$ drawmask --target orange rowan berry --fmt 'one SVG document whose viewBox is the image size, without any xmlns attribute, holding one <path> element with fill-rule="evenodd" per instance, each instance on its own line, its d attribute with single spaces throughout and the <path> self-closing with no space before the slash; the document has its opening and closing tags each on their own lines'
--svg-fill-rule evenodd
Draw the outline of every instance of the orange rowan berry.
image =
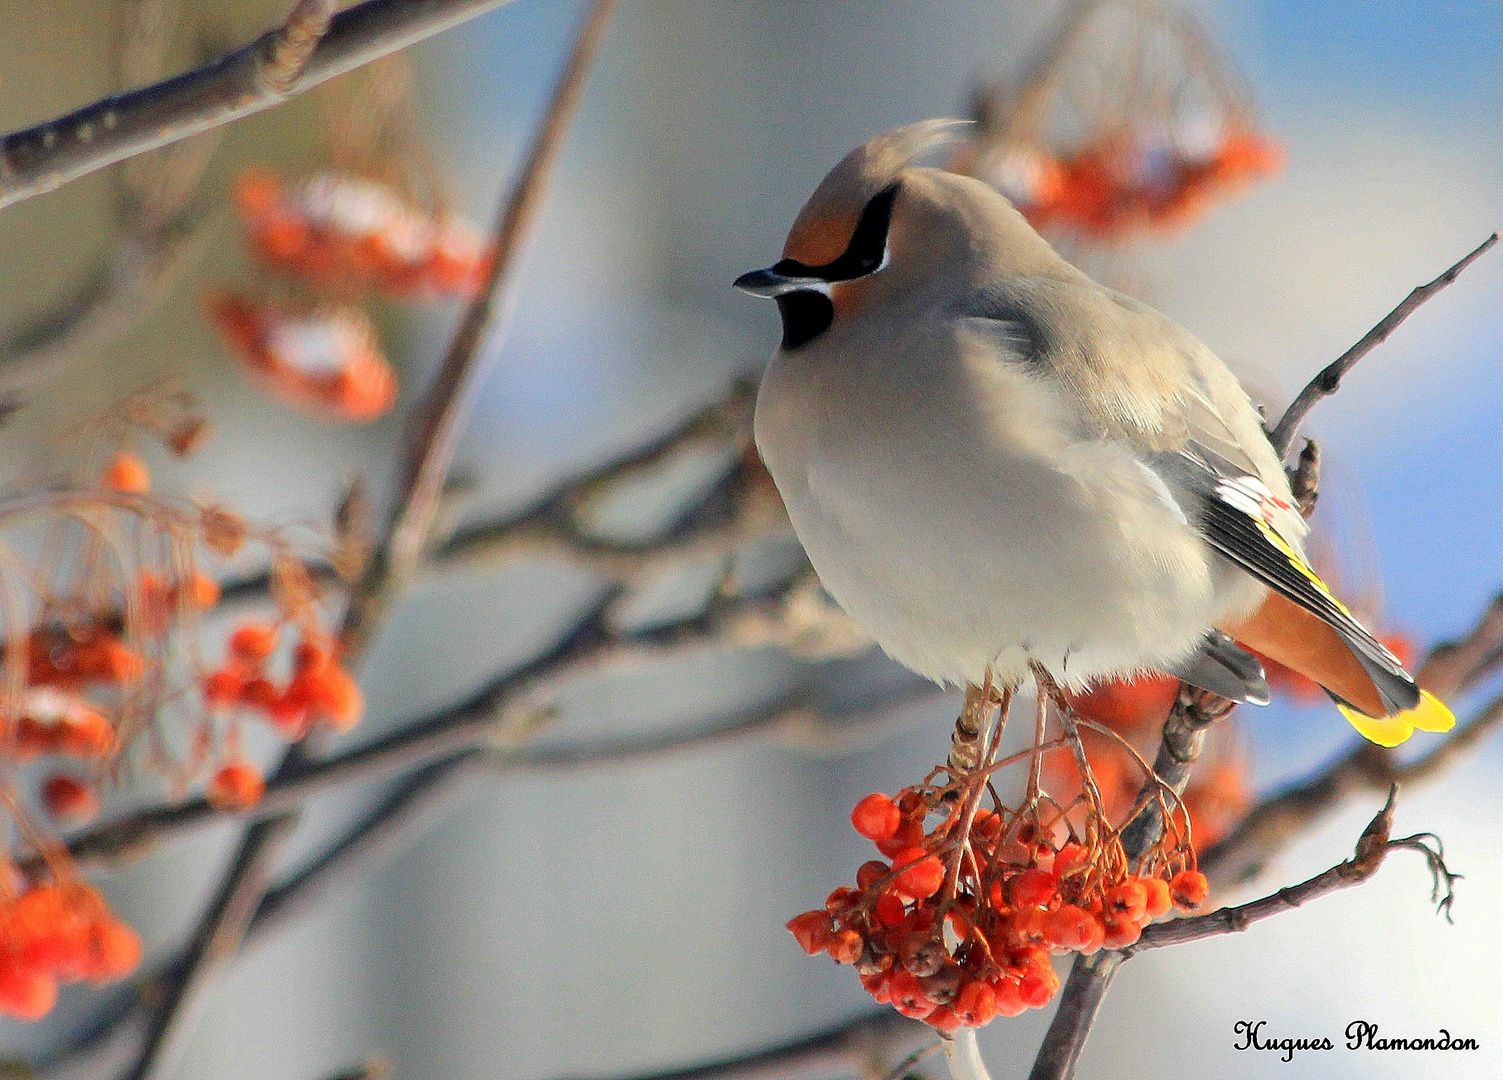
<svg viewBox="0 0 1503 1080">
<path fill-rule="evenodd" d="M 951 1007 L 944 1005 L 939 1005 L 922 1018 L 924 1023 L 946 1034 L 951 1034 L 964 1025 L 961 1019 Z"/>
<path fill-rule="evenodd" d="M 894 888 L 899 894 L 915 900 L 925 899 L 939 890 L 944 881 L 945 869 L 940 859 L 921 848 L 915 847 L 898 852 L 893 858 L 893 867 L 901 870 L 894 882 Z"/>
<path fill-rule="evenodd" d="M 995 990 L 984 982 L 973 981 L 963 984 L 952 1006 L 954 1012 L 964 1026 L 979 1027 L 988 1023 L 994 1018 L 998 1010 Z"/>
<path fill-rule="evenodd" d="M 863 986 L 879 1005 L 891 1002 L 891 983 L 893 976 L 892 971 L 861 975 L 860 980 Z"/>
<path fill-rule="evenodd" d="M 1145 889 L 1145 915 L 1150 919 L 1159 917 L 1167 913 L 1171 908 L 1173 903 L 1169 883 L 1160 878 L 1142 878 Z"/>
<path fill-rule="evenodd" d="M 884 855 L 891 858 L 901 851 L 916 847 L 922 842 L 924 835 L 921 821 L 911 818 L 905 818 L 894 833 L 887 839 L 875 842 L 877 848 Z"/>
<path fill-rule="evenodd" d="M 1092 924 L 1098 922 L 1091 913 L 1078 905 L 1066 904 L 1046 915 L 1043 924 L 1043 932 L 1046 941 L 1058 950 L 1065 951 L 1077 950 L 1088 944 L 1092 936 Z"/>
<path fill-rule="evenodd" d="M 1014 904 L 1021 906 L 1043 906 L 1048 904 L 1055 894 L 1055 881 L 1052 874 L 1036 869 L 1027 869 L 1011 878 L 1010 887 Z"/>
<path fill-rule="evenodd" d="M 923 994 L 917 977 L 905 970 L 894 972 L 890 984 L 890 1001 L 894 1008 L 903 1015 L 919 1018 L 926 1017 L 937 1005 Z"/>
<path fill-rule="evenodd" d="M 99 808 L 98 794 L 93 788 L 72 776 L 65 773 L 56 773 L 46 778 L 41 790 L 43 804 L 54 819 L 71 824 L 89 821 L 95 817 Z"/>
<path fill-rule="evenodd" d="M 1035 907 L 1022 909 L 1014 912 L 1009 921 L 1009 928 L 1014 938 L 1024 945 L 1037 946 L 1046 944 L 1044 929 L 1044 922 L 1047 913 Z"/>
<path fill-rule="evenodd" d="M 902 899 L 894 892 L 887 892 L 882 895 L 875 904 L 874 912 L 879 922 L 885 926 L 893 926 L 903 921 L 906 916 L 906 908 Z"/>
<path fill-rule="evenodd" d="M 862 864 L 857 870 L 856 879 L 858 888 L 864 891 L 887 874 L 891 868 L 888 863 L 878 860 L 873 860 Z"/>
<path fill-rule="evenodd" d="M 1204 903 L 1209 896 L 1210 890 L 1209 883 L 1205 875 L 1196 870 L 1186 870 L 1179 871 L 1168 882 L 1174 904 L 1182 909 L 1194 909 Z"/>
<path fill-rule="evenodd" d="M 56 752 L 84 758 L 99 758 L 107 754 L 113 744 L 115 734 L 114 727 L 105 716 L 92 708 L 82 707 L 77 709 L 57 727 L 54 748 Z"/>
<path fill-rule="evenodd" d="M 265 788 L 265 782 L 259 771 L 247 762 L 240 760 L 224 764 L 212 778 L 206 793 L 207 801 L 218 809 L 229 811 L 242 811 L 255 806 L 262 798 Z"/>
<path fill-rule="evenodd" d="M 903 822 L 903 816 L 897 805 L 888 795 L 875 793 L 865 797 L 858 802 L 852 812 L 851 819 L 854 828 L 862 836 L 875 842 L 887 840 L 893 837 Z"/>
<path fill-rule="evenodd" d="M 132 928 L 107 914 L 90 925 L 90 943 L 88 968 L 81 973 L 84 977 L 100 983 L 111 981 L 130 973 L 139 965 L 142 955 L 140 938 Z"/>
<path fill-rule="evenodd" d="M 1062 846 L 1054 856 L 1052 867 L 1052 873 L 1057 881 L 1063 880 L 1089 864 L 1089 851 L 1082 845 L 1072 841 Z"/>
<path fill-rule="evenodd" d="M 311 670 L 299 677 L 308 679 L 310 711 L 337 731 L 345 731 L 354 726 L 362 716 L 364 708 L 363 695 L 356 680 L 346 671 L 332 664 L 320 670 Z"/>
<path fill-rule="evenodd" d="M 305 693 L 300 692 L 295 681 L 287 690 L 272 697 L 265 708 L 265 718 L 282 736 L 295 740 L 306 736 L 310 725 L 310 703 Z"/>
<path fill-rule="evenodd" d="M 812 956 L 823 952 L 829 945 L 834 933 L 831 920 L 827 912 L 823 910 L 803 912 L 789 920 L 785 925 L 805 953 Z"/>
<path fill-rule="evenodd" d="M 244 682 L 239 695 L 240 702 L 247 706 L 269 714 L 280 696 L 274 684 L 264 677 L 255 677 Z"/>
<path fill-rule="evenodd" d="M 185 591 L 190 603 L 199 610 L 206 610 L 218 603 L 221 595 L 221 588 L 214 578 L 200 572 L 195 572 L 189 579 Z"/>
<path fill-rule="evenodd" d="M 279 632 L 278 627 L 272 624 L 256 623 L 247 623 L 236 628 L 231 635 L 228 643 L 230 652 L 239 659 L 255 664 L 259 664 L 265 661 L 275 649 Z"/>
<path fill-rule="evenodd" d="M 1032 1008 L 1042 1008 L 1052 999 L 1059 986 L 1059 980 L 1051 971 L 1048 975 L 1038 972 L 1029 972 L 1020 979 L 1018 989 L 1019 997 L 1026 1006 Z"/>
<path fill-rule="evenodd" d="M 41 971 L 16 967 L 10 964 L 0 964 L 0 1015 L 8 1015 L 20 1020 L 32 1021 L 40 1019 L 50 1011 L 57 999 L 57 984 L 53 977 Z"/>
<path fill-rule="evenodd" d="M 838 916 L 853 907 L 860 900 L 860 893 L 855 889 L 848 887 L 839 887 L 831 892 L 827 897 L 825 904 L 826 911 L 833 917 Z"/>
<path fill-rule="evenodd" d="M 150 474 L 143 462 L 134 454 L 127 451 L 121 451 L 114 455 L 107 464 L 101 477 L 102 486 L 114 491 L 131 494 L 144 494 L 150 490 Z"/>
<path fill-rule="evenodd" d="M 972 837 L 987 841 L 993 840 L 1000 832 L 1002 824 L 1000 816 L 993 811 L 984 809 L 978 811 L 972 823 Z"/>
<path fill-rule="evenodd" d="M 1109 915 L 1102 921 L 1104 947 L 1111 949 L 1120 949 L 1131 945 L 1137 941 L 1141 934 L 1142 926 L 1139 922 L 1131 918 Z"/>
<path fill-rule="evenodd" d="M 1103 896 L 1104 910 L 1109 916 L 1122 921 L 1138 922 L 1144 917 L 1147 903 L 1147 891 L 1143 883 L 1134 878 L 1130 878 L 1108 889 Z"/>
<path fill-rule="evenodd" d="M 994 1007 L 996 1014 L 1006 1017 L 1016 1017 L 1029 1007 L 1022 999 L 1020 982 L 1018 978 L 1009 976 L 995 980 L 990 984 L 994 992 Z"/>
<path fill-rule="evenodd" d="M 333 651 L 323 642 L 305 637 L 293 649 L 293 671 L 299 674 L 324 671 L 333 661 Z"/>
<path fill-rule="evenodd" d="M 828 954 L 838 963 L 853 964 L 860 959 L 865 942 L 861 935 L 853 929 L 843 929 L 834 933 L 827 947 Z"/>
<path fill-rule="evenodd" d="M 203 694 L 206 705 L 211 709 L 226 710 L 234 706 L 241 698 L 248 682 L 243 675 L 230 667 L 210 672 L 203 680 Z"/>
</svg>

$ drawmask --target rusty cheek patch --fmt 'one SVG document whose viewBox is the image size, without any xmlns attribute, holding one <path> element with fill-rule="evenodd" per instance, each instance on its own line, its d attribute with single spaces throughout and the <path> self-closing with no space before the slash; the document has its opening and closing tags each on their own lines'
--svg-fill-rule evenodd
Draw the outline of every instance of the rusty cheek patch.
<svg viewBox="0 0 1503 1080">
<path fill-rule="evenodd" d="M 782 257 L 795 260 L 807 266 L 816 267 L 833 262 L 845 252 L 856 226 L 856 219 L 849 214 L 830 217 L 819 217 L 807 222 L 796 222 L 785 243 Z"/>
<path fill-rule="evenodd" d="M 870 282 L 869 276 L 847 281 L 833 283 L 830 288 L 830 299 L 836 317 L 847 315 L 857 307 Z"/>
</svg>

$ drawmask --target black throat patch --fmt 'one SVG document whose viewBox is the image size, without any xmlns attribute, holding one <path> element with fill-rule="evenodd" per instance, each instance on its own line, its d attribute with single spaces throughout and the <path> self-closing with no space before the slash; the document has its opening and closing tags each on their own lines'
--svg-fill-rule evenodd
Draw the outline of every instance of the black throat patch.
<svg viewBox="0 0 1503 1080">
<path fill-rule="evenodd" d="M 774 272 L 790 277 L 816 278 L 828 284 L 853 280 L 875 273 L 885 264 L 892 208 L 901 184 L 894 182 L 869 200 L 862 212 L 845 251 L 833 261 L 819 266 L 810 266 L 793 259 L 783 259 L 771 268 Z M 776 298 L 783 325 L 782 349 L 786 351 L 798 348 L 824 333 L 831 325 L 834 315 L 833 305 L 826 291 L 815 287 L 788 292 Z"/>
</svg>

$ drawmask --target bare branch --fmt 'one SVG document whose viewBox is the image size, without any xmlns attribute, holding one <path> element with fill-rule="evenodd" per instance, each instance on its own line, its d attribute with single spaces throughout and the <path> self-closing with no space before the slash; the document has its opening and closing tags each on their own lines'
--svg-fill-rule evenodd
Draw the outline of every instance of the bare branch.
<svg viewBox="0 0 1503 1080">
<path fill-rule="evenodd" d="M 1434 280 L 1415 289 L 1354 345 L 1319 373 L 1298 395 L 1269 434 L 1270 441 L 1281 458 L 1286 454 L 1303 419 L 1318 401 L 1334 393 L 1339 388 L 1342 378 L 1370 351 L 1385 340 L 1395 329 L 1427 300 L 1453 282 L 1462 271 L 1497 242 L 1499 234 L 1493 233 L 1478 246 Z"/>
<path fill-rule="evenodd" d="M 1449 916 L 1453 883 L 1459 876 L 1447 869 L 1439 843 L 1424 835 L 1390 840 L 1394 797 L 1398 787 L 1393 785 L 1386 804 L 1365 830 L 1353 858 L 1305 881 L 1249 903 L 1193 917 L 1177 919 L 1147 927 L 1137 943 L 1126 951 L 1131 955 L 1143 950 L 1179 944 L 1246 930 L 1255 922 L 1295 908 L 1333 892 L 1364 882 L 1378 870 L 1389 852 L 1399 849 L 1417 850 L 1424 854 L 1435 878 L 1436 888 L 1432 897 Z"/>
<path fill-rule="evenodd" d="M 277 56 L 297 55 L 283 26 L 208 64 L 152 85 L 107 98 L 60 117 L 0 138 L 0 208 L 39 194 L 94 171 L 279 104 L 349 70 L 399 50 L 496 7 L 507 0 L 369 0 L 335 15 L 295 78 L 280 91 L 273 76 Z"/>
<path fill-rule="evenodd" d="M 140 1053 L 126 1076 L 131 1080 L 142 1080 L 163 1070 L 175 1058 L 196 1017 L 206 989 L 217 981 L 218 975 L 234 961 L 245 931 L 269 881 L 270 866 L 294 820 L 280 818 L 253 824 L 215 898 L 199 922 L 178 977 L 165 983 L 165 997 L 155 1011 Z"/>
<path fill-rule="evenodd" d="M 359 652 L 377 618 L 393 595 L 409 583 L 430 535 L 443 486 L 460 433 L 479 385 L 501 349 L 515 297 L 515 272 L 524 246 L 532 231 L 566 133 L 582 95 L 584 84 L 617 0 L 593 0 L 522 166 L 504 201 L 495 226 L 493 254 L 482 290 L 467 308 L 433 384 L 412 423 L 396 509 L 383 544 L 350 600 L 341 634 L 346 650 Z"/>
</svg>

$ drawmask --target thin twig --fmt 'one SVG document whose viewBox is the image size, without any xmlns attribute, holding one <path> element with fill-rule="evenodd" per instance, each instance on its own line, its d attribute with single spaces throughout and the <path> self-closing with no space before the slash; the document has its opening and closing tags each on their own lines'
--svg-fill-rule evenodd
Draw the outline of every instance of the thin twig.
<svg viewBox="0 0 1503 1080">
<path fill-rule="evenodd" d="M 142 1080 L 162 1070 L 175 1058 L 204 1001 L 204 991 L 234 959 L 246 929 L 266 889 L 271 865 L 292 822 L 284 818 L 253 824 L 212 903 L 201 918 L 181 968 L 181 974 L 167 985 L 165 999 L 154 1013 L 142 1049 L 126 1076 L 131 1080 Z"/>
<path fill-rule="evenodd" d="M 1177 919 L 1147 927 L 1137 943 L 1126 950 L 1127 954 L 1244 931 L 1255 922 L 1297 907 L 1328 894 L 1366 881 L 1377 871 L 1390 851 L 1401 849 L 1421 851 L 1436 881 L 1433 898 L 1448 916 L 1455 880 L 1459 877 L 1447 868 L 1440 845 L 1431 837 L 1421 835 L 1394 840 L 1389 839 L 1397 784 L 1392 787 L 1386 804 L 1365 830 L 1353 858 L 1305 881 L 1249 903 L 1222 909 L 1200 916 Z"/>
<path fill-rule="evenodd" d="M 501 349 L 515 301 L 516 267 L 534 227 L 565 136 L 617 0 L 593 0 L 523 164 L 498 214 L 487 276 L 477 297 L 468 305 L 433 384 L 413 422 L 400 478 L 400 496 L 384 542 L 351 599 L 341 636 L 346 648 L 358 651 L 379 611 L 409 582 L 427 543 L 454 450 L 476 393 Z"/>
<path fill-rule="evenodd" d="M 279 104 L 349 70 L 385 56 L 501 5 L 508 0 L 368 0 L 335 15 L 296 78 L 280 90 L 268 74 L 277 51 L 290 49 L 282 26 L 233 52 L 190 71 L 143 88 L 109 97 L 70 113 L 0 139 L 0 208 L 39 194 L 94 171 Z"/>
<path fill-rule="evenodd" d="M 1434 280 L 1413 289 L 1404 300 L 1381 320 L 1355 344 L 1313 378 L 1290 405 L 1276 425 L 1269 433 L 1269 440 L 1281 458 L 1286 454 L 1303 419 L 1318 401 L 1336 392 L 1343 378 L 1366 354 L 1383 341 L 1406 319 L 1425 302 L 1454 281 L 1460 273 L 1498 241 L 1498 233 L 1493 233 L 1478 246 Z"/>
</svg>

